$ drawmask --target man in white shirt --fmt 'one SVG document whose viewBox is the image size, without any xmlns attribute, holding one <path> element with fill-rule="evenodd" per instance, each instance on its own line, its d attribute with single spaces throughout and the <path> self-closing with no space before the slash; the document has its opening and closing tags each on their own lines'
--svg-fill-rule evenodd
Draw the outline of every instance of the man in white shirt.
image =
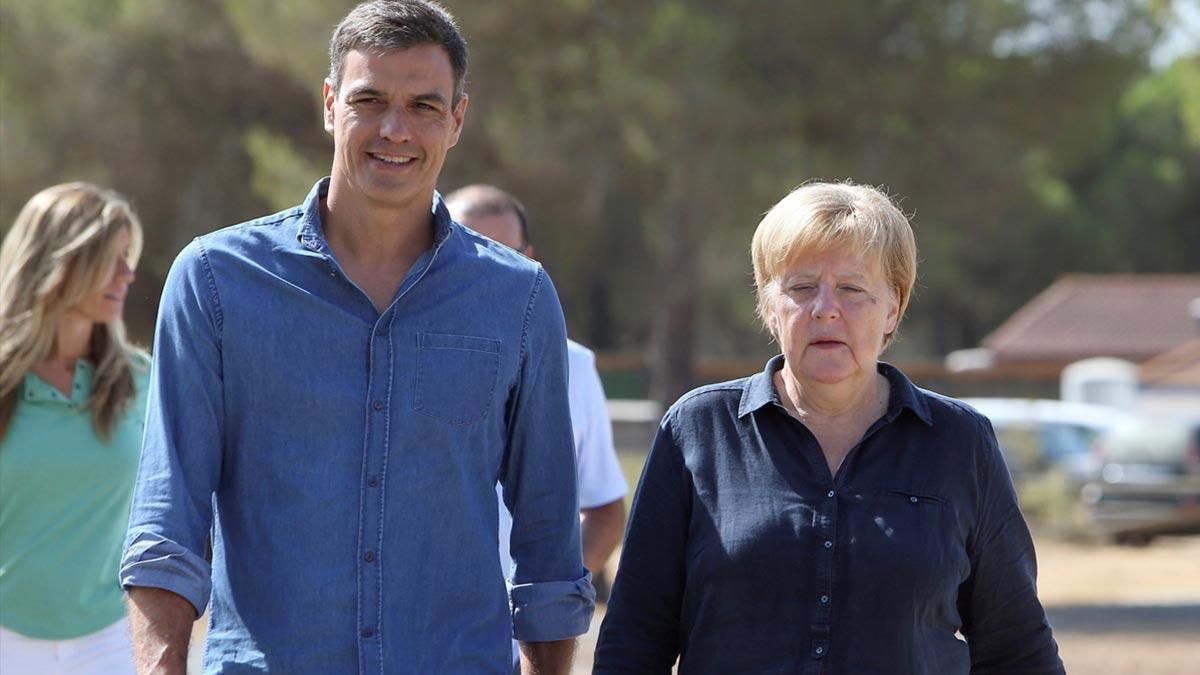
<svg viewBox="0 0 1200 675">
<path fill-rule="evenodd" d="M 621 538 L 625 521 L 624 497 L 627 488 L 612 440 L 612 431 L 603 390 L 595 365 L 594 354 L 585 347 L 568 339 L 569 381 L 569 403 L 574 434 L 584 565 L 595 575 L 599 573 Z M 446 204 L 454 220 L 531 258 L 535 251 L 529 241 L 527 219 L 524 207 L 510 194 L 490 185 L 471 185 L 455 191 L 446 197 Z M 505 509 L 501 507 L 500 550 L 505 573 L 509 574 L 508 535 L 511 522 Z"/>
</svg>

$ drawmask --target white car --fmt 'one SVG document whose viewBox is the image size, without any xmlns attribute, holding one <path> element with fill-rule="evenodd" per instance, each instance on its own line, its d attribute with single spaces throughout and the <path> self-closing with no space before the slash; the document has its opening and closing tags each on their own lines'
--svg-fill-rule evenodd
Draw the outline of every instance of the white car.
<svg viewBox="0 0 1200 675">
<path fill-rule="evenodd" d="M 1044 473 L 1051 469 L 1059 469 L 1071 478 L 1084 480 L 1099 469 L 1092 445 L 1098 437 L 1132 418 L 1130 413 L 1113 407 L 1047 399 L 995 398 L 979 397 L 961 399 L 989 418 L 995 430 L 1000 447 L 1011 472 L 1018 482 L 1027 475 Z"/>
</svg>

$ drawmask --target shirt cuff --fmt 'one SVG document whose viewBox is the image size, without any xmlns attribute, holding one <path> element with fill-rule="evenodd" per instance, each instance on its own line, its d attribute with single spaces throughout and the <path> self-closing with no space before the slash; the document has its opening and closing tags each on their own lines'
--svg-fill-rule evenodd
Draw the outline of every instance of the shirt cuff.
<svg viewBox="0 0 1200 675">
<path fill-rule="evenodd" d="M 595 592 L 591 582 L 591 574 L 587 573 L 576 581 L 557 581 L 522 584 L 513 586 L 511 594 L 514 639 L 524 642 L 545 642 L 569 639 L 588 632 L 595 605 Z"/>
<path fill-rule="evenodd" d="M 168 590 L 188 600 L 195 608 L 197 616 L 203 614 L 211 594 L 211 566 L 205 559 L 182 546 L 157 534 L 143 532 L 135 535 L 127 545 L 119 572 L 119 580 L 123 588 L 138 587 L 150 587 Z"/>
</svg>

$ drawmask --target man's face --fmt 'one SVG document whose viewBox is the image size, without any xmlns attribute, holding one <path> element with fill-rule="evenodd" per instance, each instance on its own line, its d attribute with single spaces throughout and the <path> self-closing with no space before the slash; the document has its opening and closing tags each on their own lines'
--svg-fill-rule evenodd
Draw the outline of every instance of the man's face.
<svg viewBox="0 0 1200 675">
<path fill-rule="evenodd" d="M 518 216 L 512 210 L 497 214 L 480 214 L 466 215 L 456 218 L 463 225 L 487 237 L 527 255 L 526 246 Z"/>
<path fill-rule="evenodd" d="M 354 49 L 345 56 L 340 91 L 333 91 L 327 79 L 324 88 L 325 128 L 333 136 L 335 148 L 332 172 L 333 189 L 345 199 L 357 200 L 361 206 L 399 207 L 430 202 L 447 152 L 459 139 L 467 103 L 466 95 L 453 107 L 454 75 L 447 53 L 440 45 L 428 44 L 379 54 Z"/>
</svg>

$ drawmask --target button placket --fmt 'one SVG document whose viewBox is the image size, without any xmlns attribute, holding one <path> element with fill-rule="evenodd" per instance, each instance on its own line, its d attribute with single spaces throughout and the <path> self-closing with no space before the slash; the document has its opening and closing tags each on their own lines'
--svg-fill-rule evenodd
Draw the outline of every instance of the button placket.
<svg viewBox="0 0 1200 675">
<path fill-rule="evenodd" d="M 810 597 L 810 601 L 815 601 L 810 637 L 811 641 L 811 654 L 813 659 L 823 659 L 828 652 L 829 643 L 833 570 L 838 508 L 837 491 L 835 487 L 828 487 L 824 494 L 825 499 L 821 500 L 820 543 L 814 588 L 816 595 Z"/>
<path fill-rule="evenodd" d="M 390 415 L 395 355 L 393 351 L 388 329 L 391 315 L 385 313 L 365 335 L 369 352 L 367 401 L 372 412 L 368 417 L 363 462 L 364 499 L 360 517 L 359 566 L 360 574 L 359 620 L 360 636 L 365 639 L 376 637 L 379 633 L 384 591 L 379 562 L 381 558 L 386 498 L 384 487 L 390 429 Z M 359 649 L 360 671 L 377 673 L 383 669 L 382 656 L 377 647 Z"/>
</svg>

